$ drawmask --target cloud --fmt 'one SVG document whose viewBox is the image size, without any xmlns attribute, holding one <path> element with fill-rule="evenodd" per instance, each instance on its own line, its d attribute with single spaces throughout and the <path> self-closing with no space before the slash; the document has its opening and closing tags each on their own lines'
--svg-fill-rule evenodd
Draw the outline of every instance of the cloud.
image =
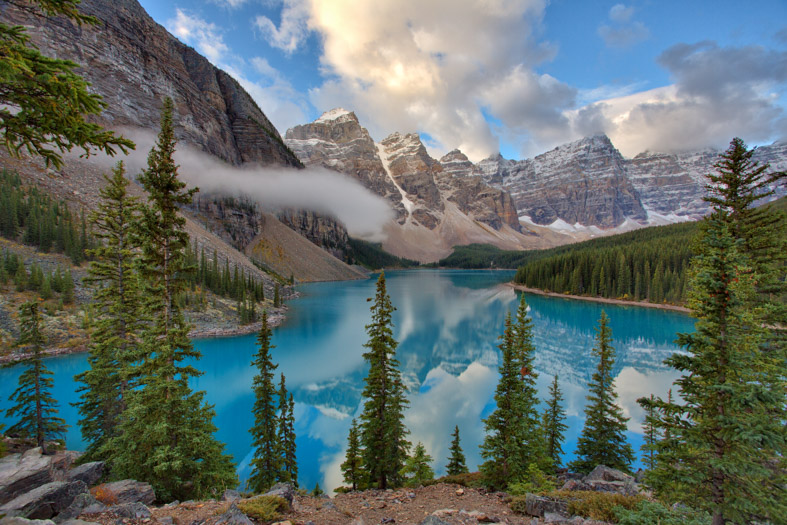
<svg viewBox="0 0 787 525">
<path fill-rule="evenodd" d="M 308 103 L 304 95 L 296 91 L 288 80 L 263 57 L 255 57 L 251 59 L 251 66 L 241 57 L 233 53 L 225 43 L 219 27 L 181 9 L 176 9 L 176 17 L 167 22 L 167 29 L 185 43 L 194 46 L 196 50 L 208 58 L 213 64 L 222 69 L 236 79 L 258 104 L 278 130 L 283 130 L 306 121 Z M 255 79 L 249 77 L 250 71 L 260 74 L 259 78 Z"/>
<path fill-rule="evenodd" d="M 322 85 L 310 91 L 310 99 L 319 111 L 339 106 L 352 108 L 378 141 L 393 131 L 408 132 L 421 131 L 429 134 L 444 151 L 458 146 L 471 158 L 478 160 L 498 150 L 498 141 L 491 131 L 484 114 L 488 94 L 496 86 L 517 75 L 524 81 L 532 67 L 554 56 L 554 47 L 537 41 L 545 5 L 542 0 L 491 0 L 472 2 L 400 0 L 313 2 L 309 6 L 308 27 L 321 35 L 323 43 L 322 66 L 327 79 Z M 544 81 L 531 82 L 535 89 L 545 88 Z"/>
<path fill-rule="evenodd" d="M 336 218 L 344 224 L 351 235 L 374 240 L 381 240 L 384 225 L 394 216 L 387 201 L 366 189 L 356 180 L 335 172 L 319 168 L 297 169 L 254 167 L 233 167 L 212 156 L 183 144 L 178 144 L 174 158 L 179 167 L 179 176 L 191 186 L 197 186 L 204 192 L 247 197 L 269 211 L 290 208 L 313 210 Z M 137 143 L 137 149 L 124 159 L 129 174 L 139 173 L 146 165 L 147 155 L 155 140 L 155 135 L 148 130 L 132 129 L 120 129 L 124 136 Z M 117 159 L 104 156 L 99 158 L 107 166 L 114 165 Z"/>
<path fill-rule="evenodd" d="M 236 8 L 241 6 L 245 4 L 249 0 L 209 0 L 210 2 L 215 4 L 221 7 L 232 8 Z"/>
<path fill-rule="evenodd" d="M 787 119 L 778 98 L 787 85 L 787 51 L 769 50 L 759 46 L 725 47 L 707 41 L 694 44 L 678 44 L 667 49 L 658 58 L 658 63 L 669 71 L 674 81 L 672 85 L 600 101 L 568 113 L 574 136 L 586 134 L 591 128 L 606 132 L 624 155 L 633 156 L 645 150 L 669 152 L 725 146 L 733 136 L 741 136 L 748 142 L 761 142 L 787 136 Z"/>
<path fill-rule="evenodd" d="M 170 32 L 184 42 L 194 45 L 197 50 L 215 64 L 222 60 L 229 51 L 228 47 L 223 41 L 220 30 L 215 24 L 209 23 L 195 16 L 189 14 L 185 11 L 181 9 L 177 9 L 175 18 L 168 21 L 167 26 Z"/>
<path fill-rule="evenodd" d="M 602 24 L 598 29 L 598 34 L 604 41 L 607 47 L 614 48 L 628 48 L 649 38 L 650 32 L 646 26 L 641 22 L 633 20 L 634 11 L 634 7 L 627 7 L 623 4 L 616 4 L 609 10 L 609 16 L 610 24 Z"/>
<path fill-rule="evenodd" d="M 283 8 L 281 12 L 281 19 L 279 27 L 268 17 L 262 15 L 255 17 L 254 26 L 259 30 L 270 45 L 291 54 L 298 48 L 308 35 L 307 21 L 309 12 L 307 2 L 303 0 L 289 0 L 284 2 Z"/>
</svg>

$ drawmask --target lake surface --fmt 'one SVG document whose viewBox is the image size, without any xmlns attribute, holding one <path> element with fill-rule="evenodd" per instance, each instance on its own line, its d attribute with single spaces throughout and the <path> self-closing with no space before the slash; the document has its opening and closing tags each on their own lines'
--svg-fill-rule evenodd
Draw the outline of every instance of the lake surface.
<svg viewBox="0 0 787 525">
<path fill-rule="evenodd" d="M 459 424 L 461 441 L 471 471 L 481 462 L 479 447 L 485 433 L 481 420 L 494 410 L 494 392 L 498 377 L 498 340 L 506 312 L 515 313 L 519 294 L 503 284 L 514 276 L 510 271 L 415 270 L 386 273 L 387 288 L 396 309 L 394 334 L 399 343 L 397 354 L 409 392 L 410 406 L 405 415 L 411 442 L 422 441 L 433 459 L 436 475 L 444 474 L 453 426 Z M 362 357 L 370 306 L 366 299 L 374 296 L 376 274 L 370 280 L 299 285 L 302 297 L 290 302 L 287 321 L 273 330 L 273 358 L 285 376 L 296 403 L 297 450 L 300 486 L 333 488 L 341 484 L 340 469 L 351 419 L 360 413 L 362 384 L 368 368 Z M 535 335 L 538 388 L 543 400 L 553 375 L 558 373 L 569 425 L 563 450 L 570 461 L 583 423 L 586 386 L 597 364 L 591 355 L 597 322 L 603 308 L 609 316 L 617 353 L 616 388 L 623 411 L 630 417 L 628 437 L 639 457 L 643 413 L 635 399 L 652 393 L 664 396 L 677 374 L 663 365 L 662 360 L 679 348 L 674 343 L 677 332 L 693 331 L 693 319 L 681 313 L 641 307 L 612 305 L 527 294 Z M 196 365 L 206 373 L 193 381 L 194 388 L 206 391 L 208 401 L 215 406 L 218 436 L 238 463 L 241 479 L 248 477 L 253 398 L 251 386 L 255 370 L 250 366 L 256 335 L 194 341 L 204 356 Z M 60 402 L 61 415 L 71 426 L 67 435 L 68 448 L 81 449 L 76 410 L 69 404 L 78 400 L 72 376 L 86 369 L 85 354 L 47 359 L 47 365 L 55 374 L 55 396 Z M 9 423 L 4 414 L 22 368 L 0 369 L 0 422 Z"/>
</svg>

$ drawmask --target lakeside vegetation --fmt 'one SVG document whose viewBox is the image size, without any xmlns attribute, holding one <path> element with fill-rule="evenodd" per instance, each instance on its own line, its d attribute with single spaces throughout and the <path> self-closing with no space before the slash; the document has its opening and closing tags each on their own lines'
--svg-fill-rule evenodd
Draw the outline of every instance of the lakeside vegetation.
<svg viewBox="0 0 787 525">
<path fill-rule="evenodd" d="M 348 240 L 348 251 L 346 254 L 345 259 L 348 264 L 358 264 L 370 270 L 376 270 L 384 268 L 410 268 L 419 266 L 420 262 L 396 256 L 383 250 L 380 243 L 374 243 L 350 237 Z"/>
</svg>

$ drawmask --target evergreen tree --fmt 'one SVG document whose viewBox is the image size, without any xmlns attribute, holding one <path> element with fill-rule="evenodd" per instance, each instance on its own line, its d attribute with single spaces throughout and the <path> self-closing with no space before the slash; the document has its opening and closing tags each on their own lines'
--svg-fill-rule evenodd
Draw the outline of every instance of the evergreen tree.
<svg viewBox="0 0 787 525">
<path fill-rule="evenodd" d="M 43 157 L 47 165 L 62 166 L 61 154 L 76 146 L 89 153 L 95 148 L 112 156 L 118 148 L 125 152 L 134 146 L 132 142 L 103 129 L 98 124 L 87 121 L 84 115 L 98 115 L 106 105 L 99 95 L 90 93 L 87 82 L 73 71 L 79 65 L 70 61 L 51 58 L 41 54 L 31 43 L 25 28 L 21 25 L 10 26 L 0 22 L 0 69 L 3 73 L 3 88 L 0 92 L 0 106 L 18 108 L 18 111 L 0 110 L 0 127 L 4 145 L 12 155 L 18 156 L 23 150 L 30 154 Z M 15 2 L 33 15 L 63 16 L 78 24 L 98 24 L 98 19 L 78 13 L 79 0 L 34 0 L 29 2 Z"/>
<path fill-rule="evenodd" d="M 116 435 L 118 421 L 127 404 L 128 393 L 134 386 L 135 364 L 140 358 L 136 335 L 142 330 L 144 317 L 141 307 L 138 276 L 134 261 L 138 243 L 134 234 L 139 208 L 137 199 L 128 195 L 127 190 L 129 183 L 124 176 L 124 168 L 121 161 L 114 169 L 111 177 L 105 175 L 106 186 L 100 190 L 101 201 L 91 218 L 97 237 L 101 242 L 91 253 L 92 258 L 87 282 L 94 285 L 93 305 L 97 314 L 89 346 L 88 369 L 74 378 L 82 384 L 78 390 L 81 394 L 77 404 L 80 416 L 79 425 L 87 445 L 85 456 L 88 460 L 104 460 L 109 453 L 102 449 L 108 439 Z"/>
<path fill-rule="evenodd" d="M 142 335 L 143 360 L 140 368 L 139 387 L 133 391 L 120 424 L 120 435 L 107 446 L 114 452 L 109 464 L 114 477 L 150 482 L 161 500 L 200 498 L 238 483 L 231 457 L 223 452 L 224 446 L 212 437 L 216 429 L 212 421 L 215 414 L 212 407 L 203 402 L 204 392 L 192 392 L 187 381 L 201 373 L 193 366 L 182 364 L 185 359 L 198 359 L 200 355 L 187 336 L 189 329 L 176 300 L 186 285 L 185 276 L 191 269 L 186 264 L 186 249 L 188 242 L 184 219 L 179 212 L 179 206 L 189 204 L 196 189 L 185 190 L 185 183 L 179 180 L 173 157 L 176 142 L 172 123 L 173 101 L 166 98 L 158 138 L 148 157 L 148 165 L 139 178 L 148 195 L 148 204 L 143 208 L 140 228 L 142 239 L 142 275 L 144 282 L 145 309 L 153 318 Z"/>
<path fill-rule="evenodd" d="M 446 471 L 448 476 L 461 474 L 469 472 L 465 462 L 465 457 L 460 444 L 459 429 L 457 424 L 452 435 L 452 440 L 450 448 L 450 453 L 448 465 L 446 467 Z"/>
<path fill-rule="evenodd" d="M 542 470 L 550 468 L 540 427 L 537 409 L 537 391 L 535 387 L 536 373 L 533 366 L 535 348 L 532 343 L 532 322 L 527 316 L 527 306 L 523 293 L 517 312 L 516 324 L 512 323 L 510 313 L 506 318 L 502 342 L 499 346 L 502 356 L 499 372 L 501 376 L 495 393 L 496 409 L 484 422 L 487 434 L 482 445 L 482 457 L 487 460 L 480 467 L 488 486 L 501 489 L 523 477 L 532 463 Z"/>
<path fill-rule="evenodd" d="M 348 444 L 345 456 L 345 461 L 341 464 L 341 468 L 344 482 L 351 484 L 352 490 L 356 490 L 363 485 L 362 457 L 362 452 L 360 448 L 357 421 L 353 418 L 348 437 Z"/>
<path fill-rule="evenodd" d="M 273 306 L 277 308 L 281 306 L 280 289 L 279 283 L 275 284 L 274 291 Z"/>
<path fill-rule="evenodd" d="M 402 470 L 402 474 L 409 486 L 420 486 L 425 482 L 434 479 L 434 472 L 430 465 L 433 459 L 427 452 L 423 444 L 418 442 L 414 450 L 413 454 L 406 459 L 405 465 Z"/>
<path fill-rule="evenodd" d="M 278 366 L 272 362 L 270 351 L 275 347 L 270 344 L 271 331 L 268 325 L 267 312 L 263 311 L 261 328 L 257 338 L 258 350 L 251 364 L 257 368 L 257 373 L 254 378 L 253 385 L 255 400 L 253 411 L 255 420 L 254 425 L 250 430 L 254 452 L 251 462 L 251 474 L 248 481 L 249 488 L 254 492 L 259 493 L 266 491 L 276 482 L 281 463 L 278 447 L 276 410 L 274 402 L 275 390 L 273 379 L 273 372 Z"/>
<path fill-rule="evenodd" d="M 37 302 L 27 302 L 20 306 L 20 337 L 16 345 L 26 347 L 33 355 L 26 361 L 29 367 L 19 377 L 19 385 L 8 400 L 15 404 L 5 413 L 8 418 L 18 417 L 18 421 L 8 429 L 7 434 L 18 434 L 35 439 L 37 445 L 46 453 L 45 441 L 64 435 L 67 428 L 63 419 L 55 416 L 57 412 L 57 403 L 50 393 L 53 386 L 53 373 L 46 368 L 42 358 L 43 347 L 45 339 L 41 330 L 41 319 Z"/>
<path fill-rule="evenodd" d="M 278 435 L 278 451 L 280 458 L 280 467 L 277 480 L 292 483 L 297 487 L 298 486 L 297 477 L 296 447 L 294 425 L 294 401 L 292 395 L 287 392 L 284 374 L 281 374 L 280 383 L 280 388 L 278 393 L 279 401 Z"/>
<path fill-rule="evenodd" d="M 565 432 L 569 428 L 564 422 L 566 418 L 565 411 L 561 403 L 563 399 L 559 386 L 557 373 L 554 377 L 549 390 L 549 396 L 542 420 L 542 426 L 546 442 L 547 454 L 550 457 L 555 468 L 561 466 L 562 444 Z"/>
<path fill-rule="evenodd" d="M 660 439 L 660 427 L 654 395 L 652 393 L 646 403 L 644 399 L 641 404 L 645 411 L 645 418 L 643 423 L 644 439 L 641 448 L 643 455 L 643 463 L 647 470 L 651 471 L 655 470 L 657 459 L 656 455 L 657 445 Z"/>
<path fill-rule="evenodd" d="M 395 354 L 398 343 L 393 336 L 392 314 L 394 310 L 386 290 L 385 276 L 382 272 L 377 281 L 375 298 L 371 310 L 372 321 L 366 327 L 369 340 L 364 346 L 369 350 L 363 354 L 364 359 L 370 363 L 370 369 L 365 381 L 363 396 L 366 399 L 361 417 L 361 442 L 363 449 L 363 463 L 370 485 L 375 485 L 380 489 L 402 485 L 401 471 L 407 456 L 409 444 L 405 437 L 409 433 L 404 424 L 404 409 L 409 404 L 405 396 L 406 388 L 402 380 Z"/>
<path fill-rule="evenodd" d="M 586 420 L 578 444 L 576 453 L 577 457 L 569 466 L 575 472 L 588 473 L 599 465 L 605 465 L 611 468 L 628 471 L 634 458 L 632 449 L 625 436 L 627 418 L 623 416 L 622 410 L 616 403 L 617 395 L 614 389 L 612 371 L 615 360 L 615 351 L 611 344 L 611 331 L 606 313 L 602 311 L 597 332 L 596 345 L 593 349 L 593 354 L 599 358 L 599 363 L 590 383 L 588 386 L 590 393 L 587 397 L 588 402 L 585 411 Z"/>
</svg>

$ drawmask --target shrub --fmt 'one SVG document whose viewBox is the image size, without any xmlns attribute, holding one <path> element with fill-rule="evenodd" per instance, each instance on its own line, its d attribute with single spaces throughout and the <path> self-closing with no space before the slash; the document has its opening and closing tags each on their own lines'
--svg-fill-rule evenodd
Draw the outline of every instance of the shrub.
<svg viewBox="0 0 787 525">
<path fill-rule="evenodd" d="M 289 506 L 287 500 L 279 496 L 263 495 L 244 501 L 240 502 L 236 505 L 240 510 L 250 518 L 260 521 L 273 521 L 279 519 L 279 513 L 288 510 Z"/>
<path fill-rule="evenodd" d="M 616 517 L 616 521 L 621 525 L 650 525 L 656 523 L 660 525 L 707 525 L 711 523 L 711 517 L 707 513 L 682 506 L 678 506 L 672 510 L 659 502 L 644 500 L 639 503 L 635 508 L 630 510 L 622 507 L 617 507 L 613 509 Z"/>
<path fill-rule="evenodd" d="M 514 513 L 521 514 L 526 514 L 526 495 L 519 495 L 521 496 L 516 496 L 511 499 L 509 504 L 511 509 Z"/>
<path fill-rule="evenodd" d="M 542 495 L 547 493 L 556 489 L 555 483 L 552 478 L 539 469 L 536 465 L 531 463 L 525 476 L 519 481 L 509 484 L 508 489 L 509 494 L 516 496 L 523 496 L 529 493 Z"/>
<path fill-rule="evenodd" d="M 116 494 L 105 485 L 103 484 L 95 487 L 90 490 L 91 494 L 101 503 L 107 505 L 113 505 L 118 503 L 118 498 Z"/>
<path fill-rule="evenodd" d="M 628 496 L 616 493 L 589 491 L 554 491 L 546 495 L 555 498 L 568 501 L 568 511 L 570 515 L 577 515 L 595 520 L 611 522 L 616 520 L 615 508 L 619 507 L 630 510 L 635 508 L 644 500 L 644 496 Z"/>
</svg>

